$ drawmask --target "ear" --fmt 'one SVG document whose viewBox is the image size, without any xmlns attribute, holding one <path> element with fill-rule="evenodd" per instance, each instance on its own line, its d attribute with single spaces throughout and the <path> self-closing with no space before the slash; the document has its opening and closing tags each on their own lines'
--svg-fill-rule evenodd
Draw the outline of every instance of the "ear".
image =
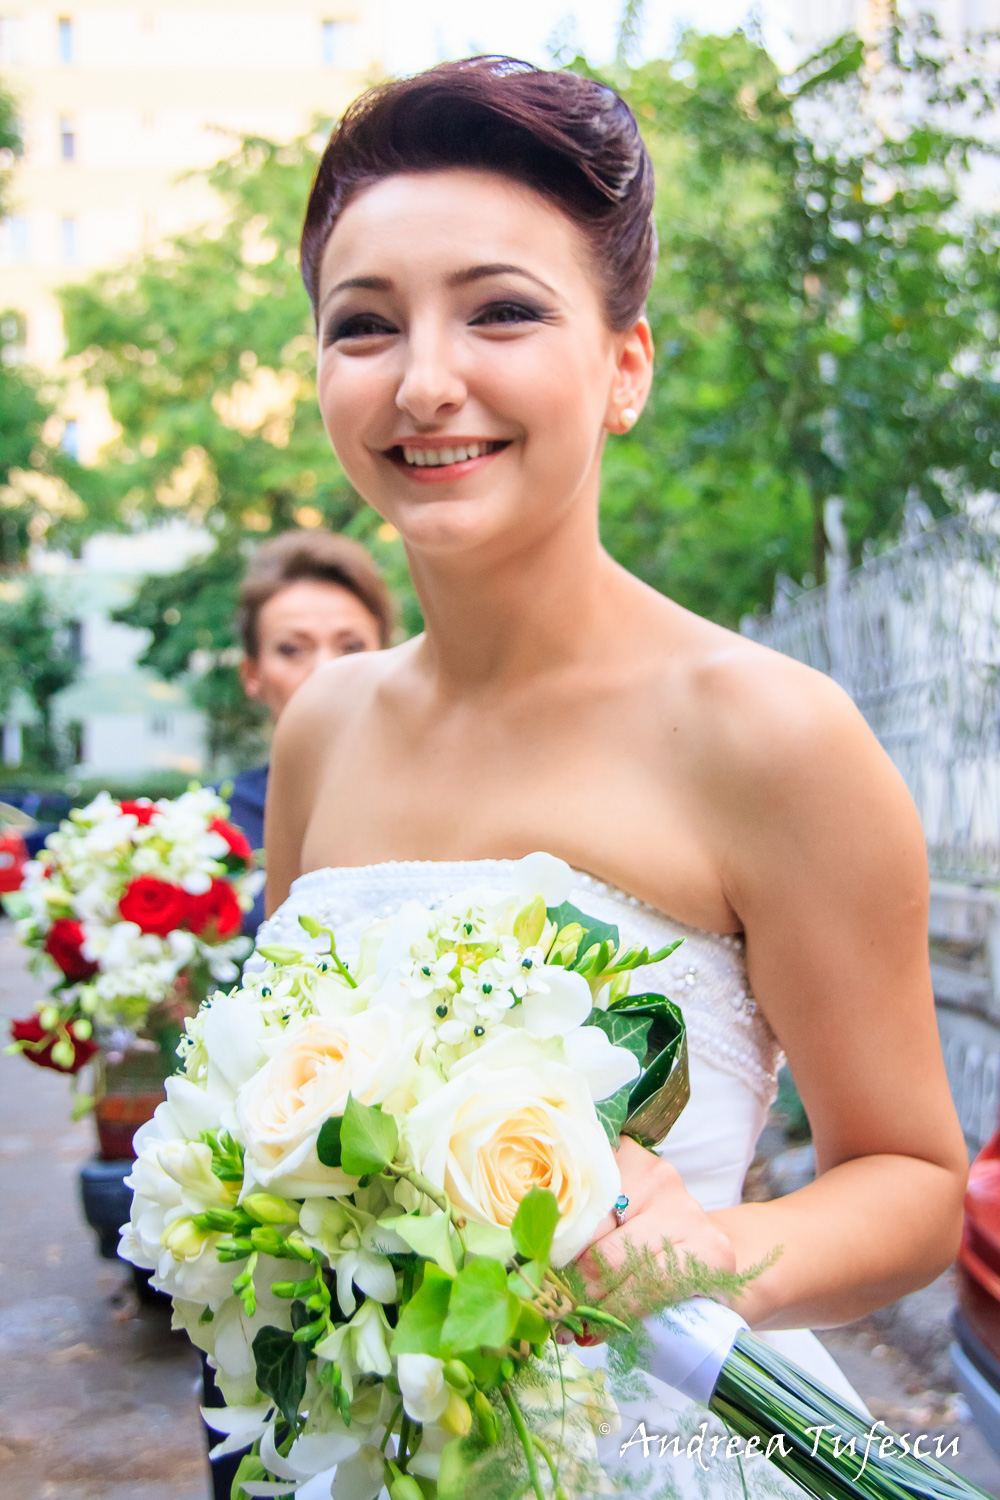
<svg viewBox="0 0 1000 1500">
<path fill-rule="evenodd" d="M 604 425 L 609 432 L 620 434 L 628 432 L 635 423 L 647 400 L 652 380 L 654 351 L 651 331 L 647 318 L 643 317 L 620 339 L 615 374 L 606 411 Z"/>
<path fill-rule="evenodd" d="M 255 701 L 259 700 L 261 696 L 260 674 L 258 664 L 254 659 L 244 656 L 240 661 L 238 670 L 244 692 L 248 698 Z"/>
</svg>

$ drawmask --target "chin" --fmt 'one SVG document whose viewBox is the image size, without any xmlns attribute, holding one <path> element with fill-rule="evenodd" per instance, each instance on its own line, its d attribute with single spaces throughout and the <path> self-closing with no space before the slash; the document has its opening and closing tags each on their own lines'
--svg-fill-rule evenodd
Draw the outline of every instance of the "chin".
<svg viewBox="0 0 1000 1500">
<path fill-rule="evenodd" d="M 419 506 L 408 505 L 393 507 L 386 517 L 398 530 L 407 548 L 431 556 L 445 556 L 472 553 L 484 547 L 501 548 L 505 536 L 522 534 L 526 519 L 512 514 L 497 502 L 479 498 L 466 500 L 455 499 L 425 502 Z"/>
</svg>

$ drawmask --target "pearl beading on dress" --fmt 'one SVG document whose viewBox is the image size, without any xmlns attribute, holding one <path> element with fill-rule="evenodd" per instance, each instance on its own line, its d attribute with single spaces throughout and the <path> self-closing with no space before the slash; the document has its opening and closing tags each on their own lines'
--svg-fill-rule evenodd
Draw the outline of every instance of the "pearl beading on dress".
<svg viewBox="0 0 1000 1500">
<path fill-rule="evenodd" d="M 667 960 L 633 971 L 632 992 L 660 991 L 676 1002 L 685 1016 L 690 1052 L 748 1084 L 766 1106 L 775 1098 L 777 1072 L 784 1060 L 774 1035 L 752 996 L 746 969 L 744 940 L 741 935 L 709 933 L 678 922 L 643 901 L 585 872 L 576 872 L 571 900 L 590 915 L 618 925 L 624 945 L 639 944 L 654 950 L 679 937 L 684 942 Z M 319 869 L 297 878 L 286 901 L 260 929 L 258 943 L 286 943 L 305 948 L 312 945 L 297 920 L 306 913 L 336 930 L 340 952 L 347 958 L 356 952 L 361 930 L 374 920 L 394 914 L 406 899 L 430 906 L 466 887 L 502 887 L 513 860 L 399 861 L 368 866 Z"/>
</svg>

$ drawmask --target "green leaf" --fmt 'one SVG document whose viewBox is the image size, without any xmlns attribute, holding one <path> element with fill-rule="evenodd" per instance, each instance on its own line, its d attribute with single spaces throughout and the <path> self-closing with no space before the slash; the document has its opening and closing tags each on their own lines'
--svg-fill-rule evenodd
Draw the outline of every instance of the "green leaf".
<svg viewBox="0 0 1000 1500">
<path fill-rule="evenodd" d="M 466 1243 L 470 1252 L 478 1256 L 487 1256 L 503 1262 L 511 1260 L 514 1254 L 514 1243 L 510 1230 L 502 1226 L 469 1221 L 463 1231 Z"/>
<path fill-rule="evenodd" d="M 549 1190 L 533 1186 L 521 1201 L 511 1224 L 511 1233 L 517 1252 L 526 1260 L 548 1261 L 551 1251 L 552 1241 L 559 1218 L 559 1210 L 556 1196 Z"/>
<path fill-rule="evenodd" d="M 328 1119 L 321 1128 L 317 1139 L 316 1150 L 319 1161 L 324 1165 L 331 1168 L 340 1168 L 342 1164 L 342 1153 L 341 1134 L 343 1122 L 343 1116 L 335 1116 Z"/>
<path fill-rule="evenodd" d="M 268 1325 L 257 1331 L 252 1346 L 256 1367 L 256 1378 L 259 1389 L 273 1400 L 289 1426 L 295 1423 L 305 1391 L 308 1351 L 304 1344 L 295 1342 L 292 1332 Z"/>
<path fill-rule="evenodd" d="M 514 1341 L 523 1339 L 533 1344 L 544 1342 L 549 1336 L 551 1331 L 549 1323 L 530 1302 L 521 1302 L 518 1319 L 513 1332 Z"/>
<path fill-rule="evenodd" d="M 445 1357 L 480 1348 L 500 1348 L 508 1341 L 519 1315 L 519 1301 L 508 1290 L 505 1268 L 498 1262 L 483 1256 L 473 1261 L 463 1269 L 455 1280 L 444 1325 L 441 1331 L 441 1350 Z"/>
<path fill-rule="evenodd" d="M 652 1017 L 632 1014 L 621 1010 L 607 1011 L 594 1009 L 585 1024 L 597 1026 L 607 1034 L 612 1044 L 628 1049 L 642 1064 L 647 1052 L 647 1037 L 652 1024 Z"/>
<path fill-rule="evenodd" d="M 246 1492 L 242 1487 L 242 1481 L 268 1480 L 269 1474 L 259 1457 L 252 1454 L 245 1454 L 242 1458 L 233 1480 L 230 1495 L 232 1500 L 248 1500 Z M 294 1492 L 288 1491 L 289 1497 Z"/>
<path fill-rule="evenodd" d="M 440 1357 L 441 1333 L 447 1314 L 454 1281 L 432 1261 L 425 1266 L 423 1282 L 417 1292 L 403 1307 L 391 1343 L 391 1354 L 420 1353 Z"/>
<path fill-rule="evenodd" d="M 615 1093 L 608 1097 L 595 1103 L 595 1109 L 612 1145 L 617 1148 L 622 1127 L 628 1115 L 632 1084 L 626 1084 Z"/>
<path fill-rule="evenodd" d="M 365 1106 L 349 1095 L 341 1128 L 341 1164 L 345 1172 L 353 1176 L 380 1173 L 392 1162 L 398 1149 L 398 1130 L 393 1116 L 383 1112 L 379 1106 Z"/>
<path fill-rule="evenodd" d="M 584 930 L 578 946 L 576 958 L 570 968 L 576 969 L 590 948 L 606 942 L 613 945 L 616 950 L 619 945 L 619 929 L 615 925 L 602 922 L 587 915 L 567 901 L 559 906 L 547 909 L 547 914 L 558 930 L 572 923 L 578 923 Z"/>
<path fill-rule="evenodd" d="M 451 1227 L 449 1218 L 442 1210 L 428 1216 L 410 1214 L 394 1218 L 390 1221 L 392 1230 L 400 1236 L 419 1255 L 434 1262 L 453 1277 L 458 1273 L 451 1241 Z"/>
</svg>

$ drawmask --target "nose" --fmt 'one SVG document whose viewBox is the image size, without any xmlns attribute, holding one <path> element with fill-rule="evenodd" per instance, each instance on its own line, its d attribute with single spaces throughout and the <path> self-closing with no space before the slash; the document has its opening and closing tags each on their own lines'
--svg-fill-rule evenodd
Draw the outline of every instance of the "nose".
<svg viewBox="0 0 1000 1500">
<path fill-rule="evenodd" d="M 396 397 L 396 406 L 419 425 L 430 425 L 440 418 L 461 408 L 467 396 L 465 380 L 459 366 L 458 350 L 445 324 L 436 318 L 428 318 L 412 325 L 405 346 L 405 364 Z"/>
</svg>

